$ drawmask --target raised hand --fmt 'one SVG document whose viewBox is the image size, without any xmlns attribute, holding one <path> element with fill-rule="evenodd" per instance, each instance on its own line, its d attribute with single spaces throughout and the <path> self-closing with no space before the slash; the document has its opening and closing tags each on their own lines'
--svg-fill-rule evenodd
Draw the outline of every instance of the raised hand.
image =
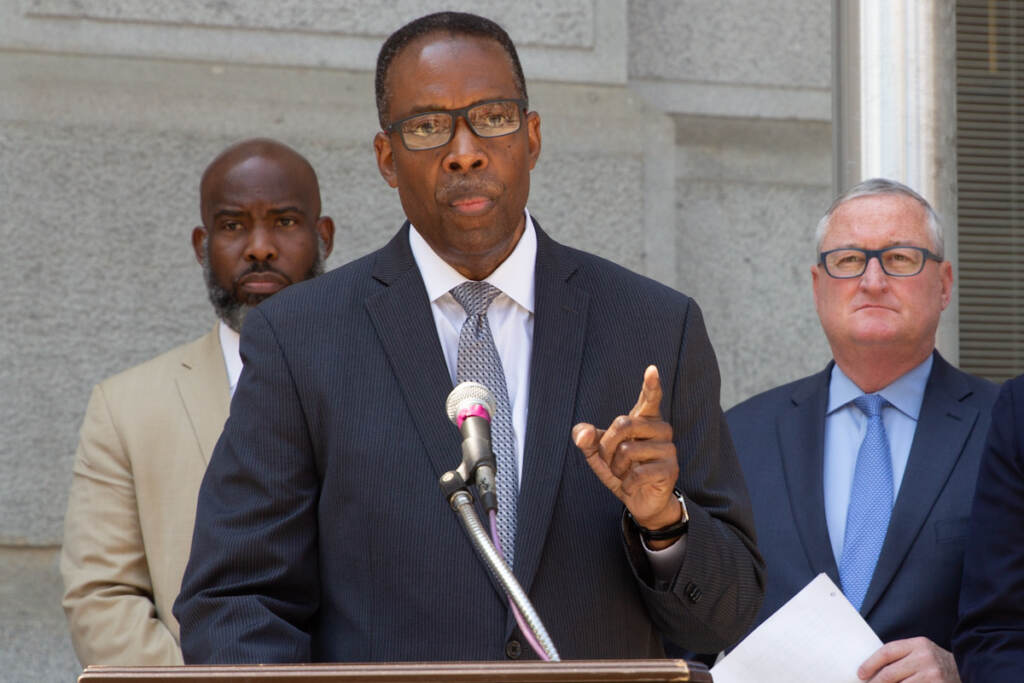
<svg viewBox="0 0 1024 683">
<path fill-rule="evenodd" d="M 572 437 L 598 478 L 626 505 L 637 524 L 650 529 L 657 529 L 673 525 L 681 519 L 682 509 L 673 492 L 679 472 L 675 446 L 672 440 L 672 427 L 662 419 L 660 408 L 662 389 L 657 368 L 653 365 L 646 368 L 640 393 L 635 405 L 629 413 L 615 418 L 607 429 L 598 429 L 587 422 L 574 425 Z M 672 541 L 652 542 L 652 547 L 668 546 Z"/>
</svg>

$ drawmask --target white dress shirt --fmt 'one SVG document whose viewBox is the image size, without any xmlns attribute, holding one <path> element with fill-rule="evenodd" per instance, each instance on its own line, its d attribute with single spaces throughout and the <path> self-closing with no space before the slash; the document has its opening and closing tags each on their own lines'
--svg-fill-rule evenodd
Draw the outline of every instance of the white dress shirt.
<svg viewBox="0 0 1024 683">
<path fill-rule="evenodd" d="M 867 429 L 867 417 L 851 402 L 865 392 L 846 376 L 838 365 L 834 365 L 830 378 L 829 395 L 825 424 L 823 483 L 826 520 L 833 552 L 838 564 L 842 555 L 847 514 L 858 453 Z M 933 364 L 933 355 L 929 355 L 925 361 L 876 393 L 882 395 L 888 403 L 882 410 L 882 418 L 890 448 L 893 478 L 893 502 L 898 493 L 908 461 L 926 386 Z"/>
<path fill-rule="evenodd" d="M 484 280 L 503 292 L 491 302 L 486 314 L 505 377 L 512 414 L 512 424 L 516 439 L 516 456 L 518 468 L 518 480 L 522 487 L 523 458 L 528 412 L 529 380 L 534 320 L 534 274 L 537 246 L 536 230 L 527 210 L 524 232 L 511 254 Z M 455 383 L 460 331 L 468 314 L 450 293 L 451 289 L 468 280 L 433 251 L 413 225 L 409 237 L 411 250 L 424 282 L 441 345 L 453 384 Z"/>
<path fill-rule="evenodd" d="M 488 308 L 487 317 L 504 372 L 512 411 L 512 421 L 515 434 L 520 488 L 524 485 L 522 479 L 525 436 L 528 416 L 529 378 L 534 324 L 535 274 L 537 239 L 532 219 L 526 209 L 524 232 L 512 253 L 484 280 L 501 291 Z M 432 250 L 412 224 L 409 235 L 411 251 L 424 282 L 441 345 L 453 384 L 455 383 L 460 331 L 468 314 L 450 293 L 451 289 L 467 280 Z M 644 545 L 655 575 L 660 578 L 671 578 L 681 563 L 685 542 L 677 542 L 665 549 L 653 551 Z"/>
<path fill-rule="evenodd" d="M 243 365 L 240 355 L 240 334 L 229 327 L 221 320 L 219 326 L 219 339 L 229 383 L 231 396 L 233 396 L 239 380 Z"/>
</svg>

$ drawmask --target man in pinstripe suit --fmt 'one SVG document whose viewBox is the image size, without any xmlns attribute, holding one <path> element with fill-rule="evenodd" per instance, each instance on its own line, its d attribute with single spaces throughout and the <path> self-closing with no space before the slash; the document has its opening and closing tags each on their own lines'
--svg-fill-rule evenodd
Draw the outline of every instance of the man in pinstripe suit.
<svg viewBox="0 0 1024 683">
<path fill-rule="evenodd" d="M 505 377 L 520 470 L 513 567 L 565 658 L 663 657 L 662 636 L 694 651 L 715 651 L 732 643 L 750 623 L 761 601 L 761 562 L 754 545 L 748 498 L 718 402 L 719 372 L 697 305 L 685 296 L 591 255 L 557 244 L 526 211 L 530 172 L 540 152 L 540 117 L 527 109 L 526 87 L 513 45 L 501 27 L 474 15 L 443 13 L 418 19 L 389 37 L 378 59 L 377 94 L 382 130 L 374 139 L 380 174 L 397 191 L 409 220 L 386 247 L 261 307 L 247 318 L 242 344 L 246 365 L 229 419 L 201 490 L 193 551 L 176 609 L 187 662 L 516 659 L 528 655 L 500 589 L 480 563 L 434 482 L 459 462 L 459 435 L 443 412 L 454 379 L 459 330 L 467 314 L 449 291 L 466 281 L 484 281 L 501 291 L 486 313 Z"/>
</svg>

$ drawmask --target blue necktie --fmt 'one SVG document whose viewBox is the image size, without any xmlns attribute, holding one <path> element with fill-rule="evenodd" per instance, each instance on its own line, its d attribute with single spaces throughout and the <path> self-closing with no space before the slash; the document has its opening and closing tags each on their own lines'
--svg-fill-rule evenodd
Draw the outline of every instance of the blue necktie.
<svg viewBox="0 0 1024 683">
<path fill-rule="evenodd" d="M 860 610 L 874 571 L 887 531 L 893 503 L 893 476 L 889 444 L 881 414 L 883 406 L 888 403 L 878 393 L 859 396 L 852 403 L 868 417 L 867 429 L 858 453 L 847 516 L 843 548 L 840 561 L 839 572 L 843 591 L 853 606 Z"/>
<path fill-rule="evenodd" d="M 502 291 L 483 281 L 467 281 L 449 291 L 467 313 L 467 318 L 462 327 L 459 340 L 456 374 L 456 382 L 475 381 L 484 385 L 493 393 L 496 403 L 496 414 L 492 418 L 491 434 L 496 463 L 496 486 L 498 497 L 497 526 L 503 553 L 509 566 L 513 566 L 518 490 L 515 434 L 512 426 L 511 409 L 502 364 L 495 345 L 486 314 L 487 308 Z"/>
</svg>

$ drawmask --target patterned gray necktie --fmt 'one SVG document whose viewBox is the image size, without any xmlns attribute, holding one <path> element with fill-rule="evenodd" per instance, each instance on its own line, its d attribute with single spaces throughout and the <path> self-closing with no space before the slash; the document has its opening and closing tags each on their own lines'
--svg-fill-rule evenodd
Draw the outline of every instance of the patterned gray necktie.
<svg viewBox="0 0 1024 683">
<path fill-rule="evenodd" d="M 486 314 L 487 308 L 501 291 L 488 283 L 481 281 L 467 281 L 449 291 L 468 314 L 460 333 L 456 374 L 456 382 L 476 381 L 490 389 L 496 399 L 496 413 L 492 420 L 491 430 L 492 444 L 496 459 L 496 485 L 499 503 L 497 525 L 503 553 L 509 565 L 513 565 L 518 486 L 515 434 L 512 425 L 512 415 L 502 363 L 497 351 Z"/>
</svg>

